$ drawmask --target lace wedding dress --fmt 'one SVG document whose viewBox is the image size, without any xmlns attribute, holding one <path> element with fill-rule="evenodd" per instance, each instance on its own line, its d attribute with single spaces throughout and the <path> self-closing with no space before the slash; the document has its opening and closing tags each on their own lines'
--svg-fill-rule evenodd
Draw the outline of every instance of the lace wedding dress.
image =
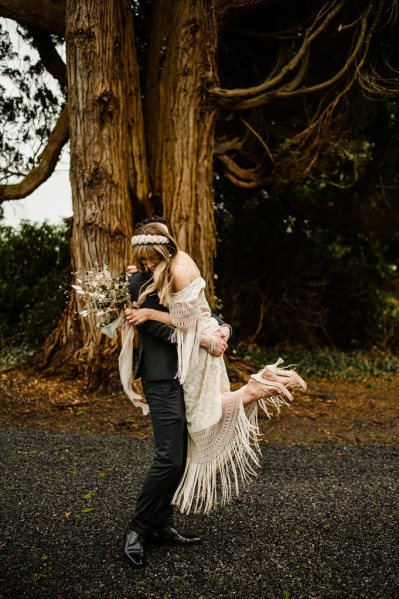
<svg viewBox="0 0 399 599">
<path fill-rule="evenodd" d="M 179 368 L 178 377 L 183 386 L 186 410 L 186 418 L 189 435 L 187 465 L 173 501 L 183 512 L 208 512 L 219 503 L 223 504 L 231 498 L 234 491 L 238 495 L 240 481 L 246 483 L 256 474 L 254 468 L 259 465 L 258 458 L 259 447 L 258 442 L 259 431 L 257 418 L 258 406 L 255 402 L 244 408 L 242 401 L 243 388 L 232 393 L 223 357 L 215 357 L 199 346 L 201 334 L 212 335 L 220 326 L 211 313 L 205 294 L 206 283 L 202 277 L 198 277 L 189 285 L 179 292 L 170 294 L 168 305 L 172 324 L 175 328 L 173 339 L 177 344 Z"/>
</svg>

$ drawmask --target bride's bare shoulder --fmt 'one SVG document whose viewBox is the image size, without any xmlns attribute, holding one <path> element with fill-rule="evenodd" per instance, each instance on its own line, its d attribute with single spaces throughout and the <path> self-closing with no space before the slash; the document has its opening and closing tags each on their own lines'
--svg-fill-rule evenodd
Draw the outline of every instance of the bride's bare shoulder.
<svg viewBox="0 0 399 599">
<path fill-rule="evenodd" d="M 184 289 L 190 285 L 193 281 L 193 277 L 190 270 L 184 264 L 178 263 L 180 264 L 176 264 L 173 270 L 173 291 L 178 292 Z"/>
<path fill-rule="evenodd" d="M 177 263 L 195 271 L 197 270 L 198 272 L 198 268 L 195 262 L 191 257 L 190 255 L 185 252 L 181 250 L 179 250 L 177 254 Z"/>
<path fill-rule="evenodd" d="M 199 272 L 197 267 L 195 263 L 190 256 L 186 253 L 179 250 L 176 259 L 175 266 L 173 270 L 173 286 L 175 292 L 180 291 L 192 283 L 195 278 L 197 278 Z"/>
</svg>

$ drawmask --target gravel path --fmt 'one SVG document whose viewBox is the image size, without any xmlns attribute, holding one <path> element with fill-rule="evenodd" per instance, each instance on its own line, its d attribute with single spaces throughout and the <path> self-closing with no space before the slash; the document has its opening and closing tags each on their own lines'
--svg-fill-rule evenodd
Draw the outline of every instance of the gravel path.
<svg viewBox="0 0 399 599">
<path fill-rule="evenodd" d="M 177 516 L 177 528 L 204 536 L 204 545 L 185 549 L 163 547 L 151 548 L 146 571 L 133 571 L 125 561 L 122 552 L 122 541 L 141 482 L 152 455 L 152 442 L 125 437 L 104 437 L 85 435 L 69 435 L 1 428 L 2 481 L 1 596 L 8 599 L 40 598 L 185 599 L 245 598 L 250 599 L 399 599 L 398 523 L 399 467 L 399 446 L 263 446 L 262 471 L 252 485 L 230 504 L 208 516 L 199 515 Z"/>
</svg>

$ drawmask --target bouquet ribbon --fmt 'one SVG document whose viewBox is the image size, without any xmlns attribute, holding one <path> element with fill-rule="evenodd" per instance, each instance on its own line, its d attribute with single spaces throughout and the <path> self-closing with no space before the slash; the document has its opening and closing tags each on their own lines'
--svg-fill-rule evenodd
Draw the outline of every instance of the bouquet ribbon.
<svg viewBox="0 0 399 599">
<path fill-rule="evenodd" d="M 142 397 L 133 390 L 131 386 L 131 382 L 133 374 L 133 351 L 134 329 L 126 320 L 122 313 L 115 321 L 101 328 L 101 332 L 105 334 L 112 339 L 115 337 L 117 329 L 121 326 L 122 346 L 118 361 L 120 377 L 124 391 L 129 398 L 136 407 L 142 407 L 143 415 L 147 415 L 149 411 L 149 406 L 141 401 Z"/>
</svg>

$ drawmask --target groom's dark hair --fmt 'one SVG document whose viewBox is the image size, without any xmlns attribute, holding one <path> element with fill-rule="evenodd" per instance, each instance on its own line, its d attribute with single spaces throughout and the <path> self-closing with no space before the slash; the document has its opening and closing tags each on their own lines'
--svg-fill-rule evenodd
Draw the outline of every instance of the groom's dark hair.
<svg viewBox="0 0 399 599">
<path fill-rule="evenodd" d="M 142 227 L 142 226 L 153 223 L 160 223 L 165 225 L 168 226 L 166 219 L 160 216 L 154 215 L 145 219 L 144 219 L 135 225 L 134 229 L 135 231 Z"/>
</svg>

